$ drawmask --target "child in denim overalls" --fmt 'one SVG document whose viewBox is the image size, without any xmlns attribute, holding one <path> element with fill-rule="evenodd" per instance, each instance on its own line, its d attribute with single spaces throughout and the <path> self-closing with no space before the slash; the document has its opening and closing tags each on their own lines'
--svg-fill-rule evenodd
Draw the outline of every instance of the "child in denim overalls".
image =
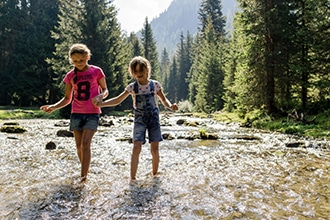
<svg viewBox="0 0 330 220">
<path fill-rule="evenodd" d="M 139 160 L 139 156 L 142 146 L 145 142 L 146 131 L 148 130 L 148 136 L 151 149 L 152 159 L 152 174 L 156 175 L 158 171 L 159 159 L 159 143 L 162 139 L 159 120 L 158 97 L 164 106 L 172 110 L 176 110 L 179 108 L 175 103 L 173 104 L 166 98 L 161 86 L 160 83 L 154 80 L 150 80 L 151 67 L 149 60 L 139 56 L 132 59 L 129 65 L 129 73 L 136 81 L 131 83 L 126 87 L 125 91 L 116 97 L 104 101 L 98 105 L 102 107 L 111 106 L 115 106 L 119 104 L 127 98 L 131 94 L 133 101 L 134 112 L 135 118 L 134 122 L 133 141 L 134 144 L 131 159 L 131 171 L 130 173 L 132 182 L 136 180 L 136 174 Z"/>
</svg>

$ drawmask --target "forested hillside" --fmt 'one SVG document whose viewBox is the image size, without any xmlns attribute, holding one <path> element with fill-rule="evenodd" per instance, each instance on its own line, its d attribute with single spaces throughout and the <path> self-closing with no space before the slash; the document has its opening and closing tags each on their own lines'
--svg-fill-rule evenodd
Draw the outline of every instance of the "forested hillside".
<svg viewBox="0 0 330 220">
<path fill-rule="evenodd" d="M 158 48 L 159 55 L 163 49 L 166 48 L 170 56 L 172 56 L 176 49 L 177 45 L 180 41 L 180 35 L 183 34 L 185 35 L 189 32 L 193 37 L 197 33 L 200 22 L 198 18 L 198 11 L 200 7 L 202 0 L 173 0 L 168 9 L 166 10 L 157 17 L 150 22 Z M 233 16 L 237 6 L 236 0 L 222 0 L 222 10 L 223 14 L 226 18 L 226 30 L 230 31 L 232 28 Z"/>
<path fill-rule="evenodd" d="M 14 1 L 0 0 L 0 75 L 1 79 L 0 96 L 0 105 L 27 106 L 38 106 L 56 101 L 63 96 L 63 77 L 72 67 L 68 61 L 68 50 L 70 45 L 77 42 L 85 43 L 91 49 L 92 55 L 90 63 L 99 66 L 104 70 L 111 97 L 121 93 L 131 79 L 127 73 L 128 62 L 133 56 L 140 55 L 149 59 L 152 65 L 152 78 L 160 81 L 171 102 L 178 102 L 181 110 L 192 110 L 210 113 L 223 110 L 239 112 L 243 117 L 246 113 L 256 110 L 261 110 L 268 114 L 286 114 L 294 110 L 311 113 L 324 112 L 330 107 L 330 39 L 329 0 L 304 0 L 300 1 L 290 0 L 237 0 L 239 9 L 233 18 L 233 25 L 228 25 L 227 15 L 224 11 L 225 7 L 233 7 L 231 0 L 199 0 L 198 8 L 191 6 L 198 0 L 174 0 L 169 9 L 150 23 L 147 18 L 139 35 L 132 33 L 128 36 L 121 30 L 117 20 L 117 12 L 110 0 L 20 0 Z M 198 14 L 197 27 L 189 22 L 195 19 L 185 9 Z M 123 110 L 131 108 L 131 103 L 125 103 L 113 109 Z M 176 20 L 184 21 L 192 30 L 184 29 Z M 157 40 L 159 33 L 163 39 L 163 46 Z M 228 26 L 232 26 L 232 33 L 228 36 Z M 169 49 L 171 43 L 175 44 L 175 50 Z M 164 42 L 172 38 L 177 42 Z"/>
</svg>

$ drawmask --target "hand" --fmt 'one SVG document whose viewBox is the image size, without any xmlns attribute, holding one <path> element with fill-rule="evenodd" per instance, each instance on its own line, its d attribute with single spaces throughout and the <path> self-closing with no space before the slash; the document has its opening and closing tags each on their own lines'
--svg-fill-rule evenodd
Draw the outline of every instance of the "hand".
<svg viewBox="0 0 330 220">
<path fill-rule="evenodd" d="M 93 105 L 99 107 L 101 107 L 102 103 L 103 95 L 99 95 L 95 97 L 92 99 L 92 101 Z"/>
<path fill-rule="evenodd" d="M 173 103 L 170 107 L 170 109 L 174 111 L 178 110 L 178 107 L 176 103 Z"/>
<path fill-rule="evenodd" d="M 42 110 L 47 113 L 50 113 L 54 111 L 55 110 L 57 109 L 53 107 L 55 106 L 49 105 L 45 105 L 43 106 L 42 107 L 41 105 L 40 110 Z"/>
</svg>

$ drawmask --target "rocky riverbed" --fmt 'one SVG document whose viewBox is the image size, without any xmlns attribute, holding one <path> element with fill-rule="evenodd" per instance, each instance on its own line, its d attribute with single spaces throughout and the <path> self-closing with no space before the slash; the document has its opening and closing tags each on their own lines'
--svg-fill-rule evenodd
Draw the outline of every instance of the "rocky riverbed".
<svg viewBox="0 0 330 220">
<path fill-rule="evenodd" d="M 330 150 L 328 140 L 318 140 L 242 128 L 237 124 L 220 123 L 210 119 L 193 118 L 185 115 L 162 115 L 162 131 L 166 138 L 160 145 L 160 174 L 158 178 L 150 177 L 151 157 L 148 143 L 143 146 L 137 175 L 138 179 L 136 185 L 129 184 L 129 172 L 131 148 L 132 119 L 125 117 L 109 117 L 104 120 L 109 123 L 100 127 L 93 140 L 91 168 L 88 182 L 84 185 L 79 184 L 80 165 L 77 158 L 73 137 L 58 137 L 58 131 L 67 129 L 68 120 L 16 120 L 23 127 L 28 131 L 20 134 L 0 132 L 0 145 L 0 219 L 7 219 L 224 219 L 328 219 L 330 215 Z M 217 138 L 200 139 L 200 131 L 217 136 Z M 57 149 L 47 150 L 45 145 L 52 141 Z"/>
</svg>

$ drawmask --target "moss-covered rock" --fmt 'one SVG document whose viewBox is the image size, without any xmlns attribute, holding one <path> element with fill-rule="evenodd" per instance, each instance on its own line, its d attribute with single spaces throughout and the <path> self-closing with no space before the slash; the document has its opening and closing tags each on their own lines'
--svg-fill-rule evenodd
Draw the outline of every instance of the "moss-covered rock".
<svg viewBox="0 0 330 220">
<path fill-rule="evenodd" d="M 17 125 L 5 125 L 1 127 L 0 130 L 1 132 L 12 133 L 23 133 L 27 131 L 24 127 Z"/>
</svg>

